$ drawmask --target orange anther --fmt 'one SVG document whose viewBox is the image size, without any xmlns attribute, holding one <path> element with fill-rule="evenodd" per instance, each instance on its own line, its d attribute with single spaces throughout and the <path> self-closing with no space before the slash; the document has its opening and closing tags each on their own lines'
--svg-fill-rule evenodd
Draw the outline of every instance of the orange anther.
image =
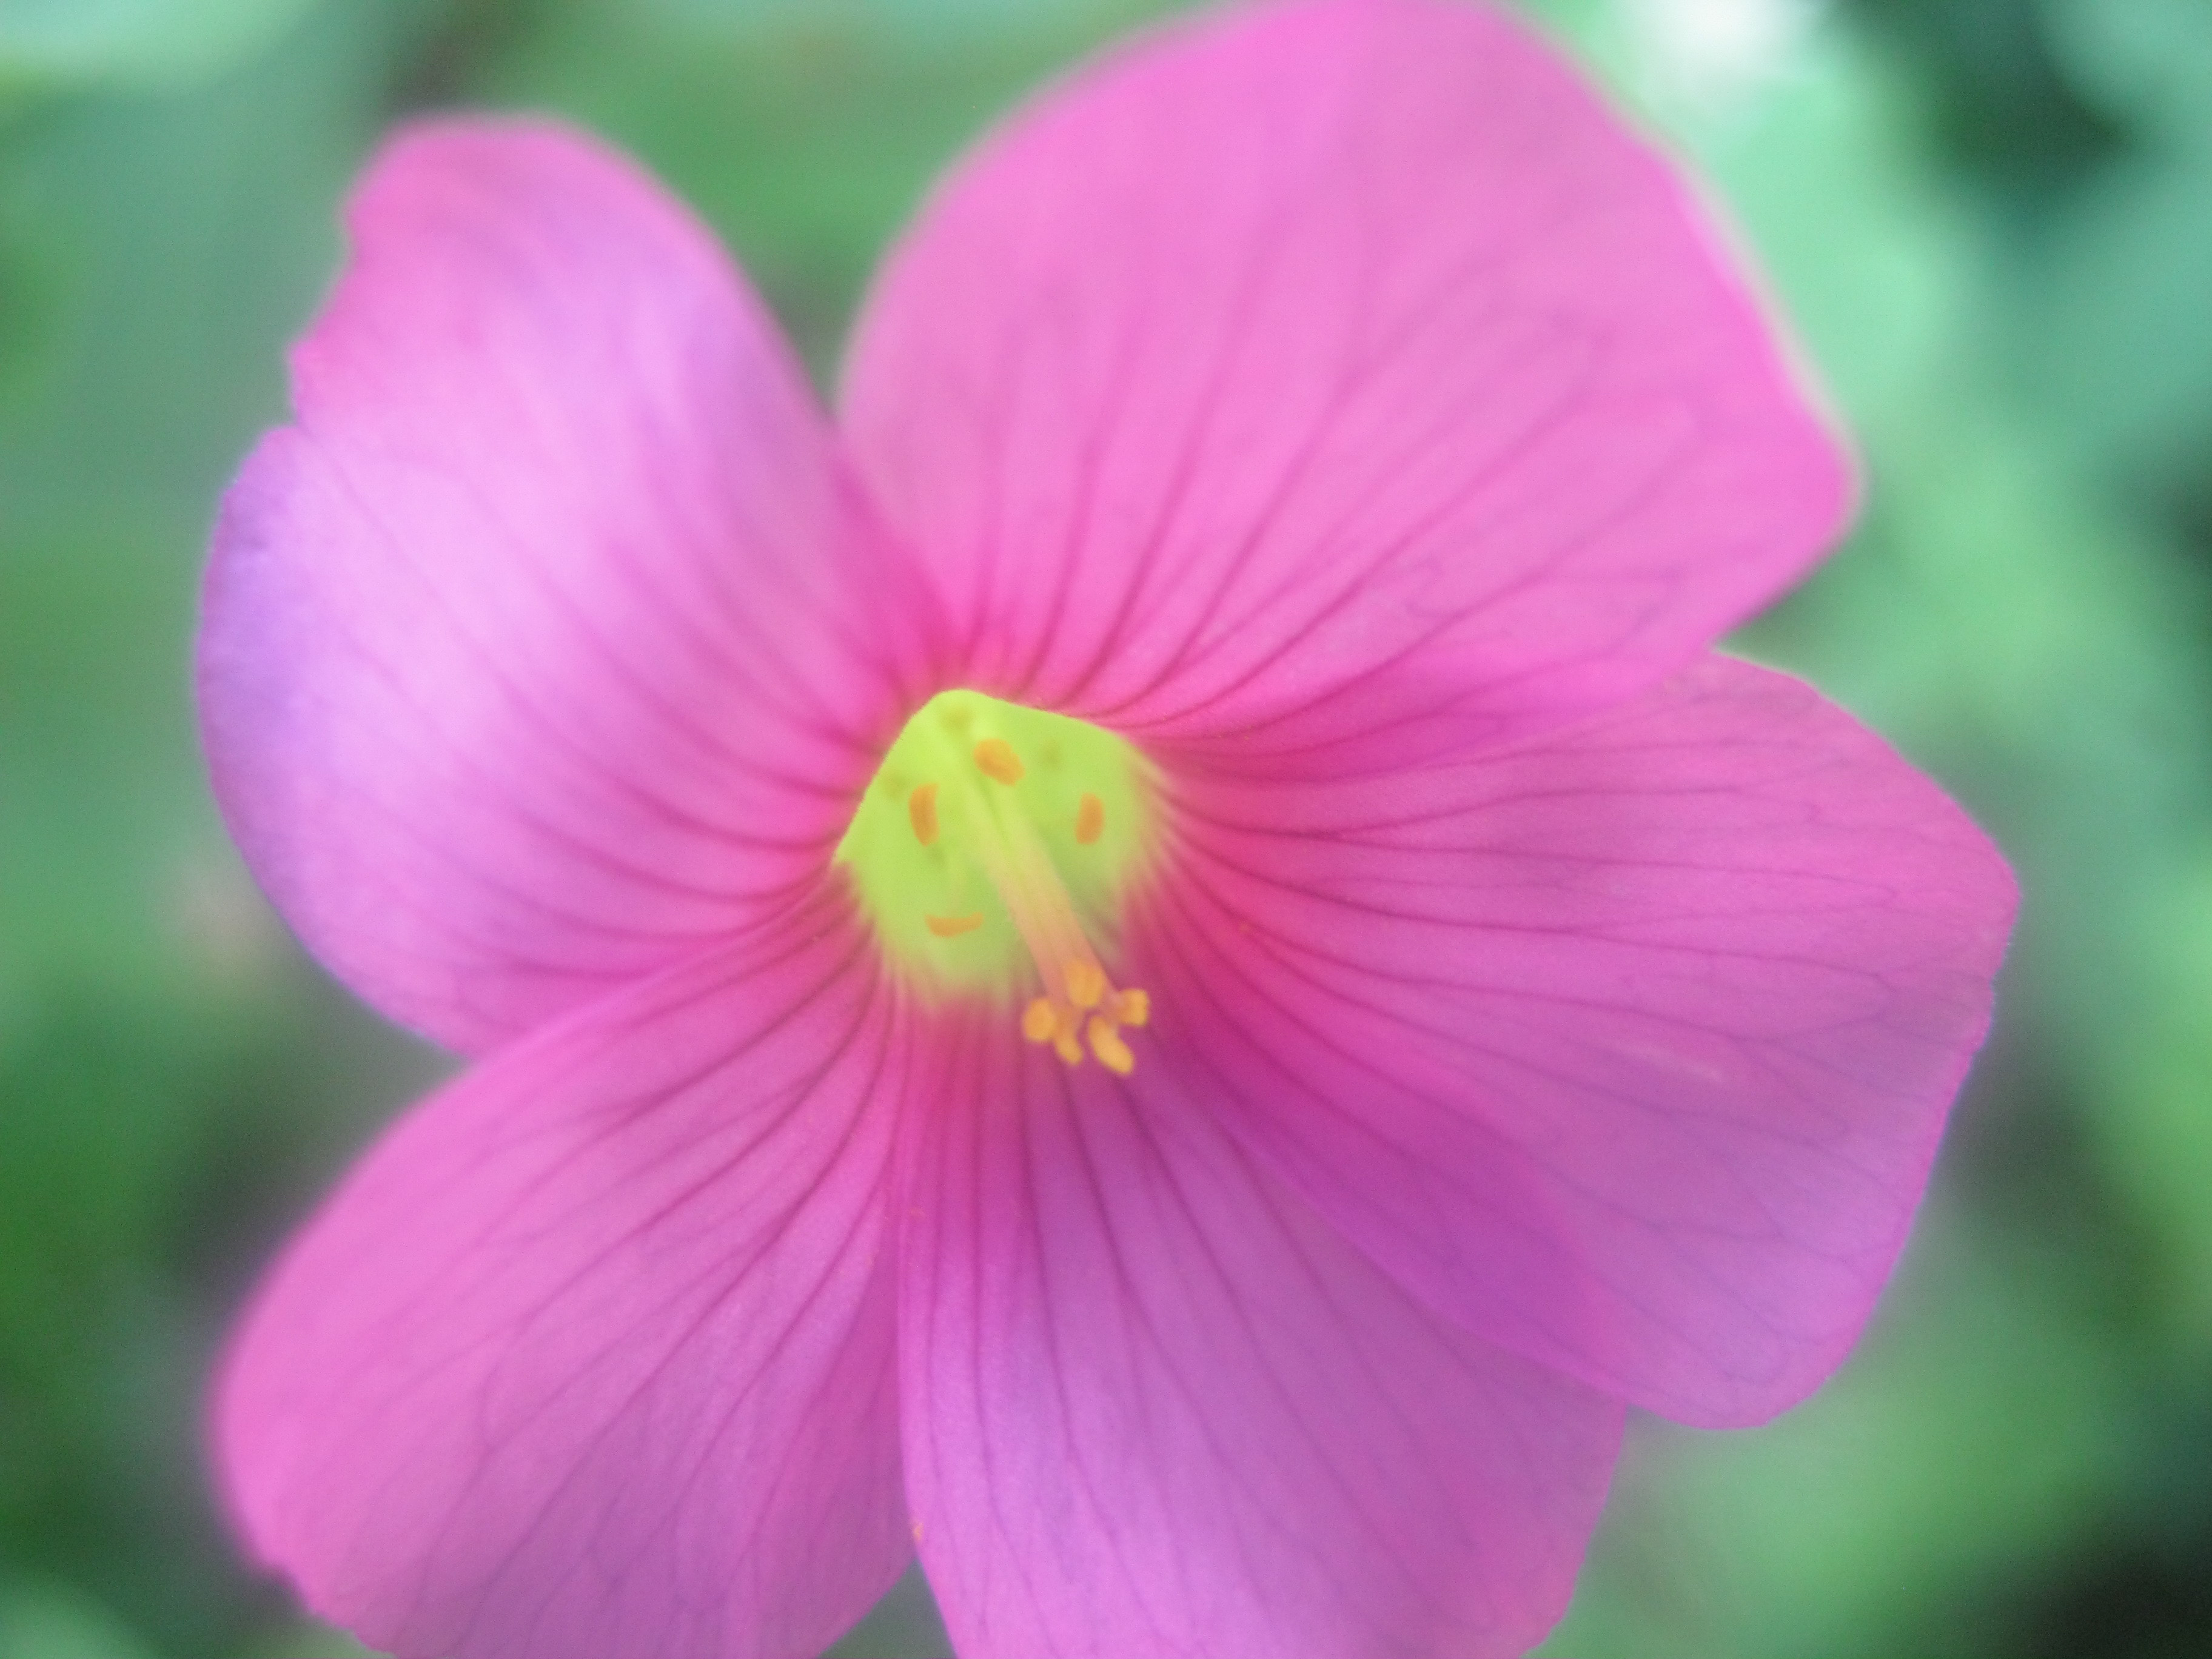
<svg viewBox="0 0 2212 1659">
<path fill-rule="evenodd" d="M 1008 742 L 1000 738 L 988 738 L 978 742 L 972 751 L 975 763 L 983 773 L 1000 783 L 1011 786 L 1019 781 L 1025 773 L 1023 764 Z"/>
<path fill-rule="evenodd" d="M 1063 1002 L 1054 1000 L 1048 1003 L 1054 1021 L 1051 1041 L 1054 1052 L 1064 1063 L 1072 1067 L 1080 1065 L 1084 1057 L 1080 1042 L 1081 1016 Z"/>
<path fill-rule="evenodd" d="M 1058 1024 L 1057 1017 L 1049 999 L 1041 996 L 1032 1000 L 1025 1007 L 1021 1022 L 1021 1031 L 1025 1039 L 1033 1043 L 1043 1043 L 1053 1040 Z"/>
<path fill-rule="evenodd" d="M 1118 1023 L 1135 1028 L 1142 1028 L 1149 1023 L 1150 1000 L 1148 993 L 1139 988 L 1120 991 L 1114 999 L 1111 1012 Z"/>
<path fill-rule="evenodd" d="M 1102 799 L 1096 793 L 1085 793 L 1079 799 L 1075 823 L 1075 838 L 1079 844 L 1088 845 L 1096 843 L 1102 835 L 1104 821 L 1104 806 Z"/>
<path fill-rule="evenodd" d="M 1119 1075 L 1128 1076 L 1133 1070 L 1134 1054 L 1120 1037 L 1114 1024 L 1104 1017 L 1093 1014 L 1087 1022 L 1086 1033 L 1091 1052 L 1103 1066 Z"/>
<path fill-rule="evenodd" d="M 938 783 L 929 782 L 916 786 L 908 795 L 908 804 L 910 823 L 917 840 L 924 846 L 934 844 L 939 834 L 937 807 Z"/>
<path fill-rule="evenodd" d="M 982 926 L 983 917 L 980 911 L 964 916 L 950 918 L 930 915 L 925 915 L 925 922 L 931 933 L 940 939 L 950 939 L 972 931 Z"/>
</svg>

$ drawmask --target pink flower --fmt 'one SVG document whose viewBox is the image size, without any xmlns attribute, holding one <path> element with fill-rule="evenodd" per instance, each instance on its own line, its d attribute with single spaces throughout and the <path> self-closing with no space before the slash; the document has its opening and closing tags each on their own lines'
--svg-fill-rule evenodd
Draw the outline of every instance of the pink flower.
<svg viewBox="0 0 2212 1659">
<path fill-rule="evenodd" d="M 1046 94 L 954 171 L 890 260 L 865 311 L 830 428 L 757 303 L 702 228 L 623 161 L 543 123 L 434 122 L 393 141 L 351 204 L 351 265 L 294 362 L 296 422 L 264 440 L 228 499 L 208 583 L 200 683 L 217 790 L 257 874 L 319 957 L 386 1012 L 480 1060 L 392 1129 L 295 1243 L 246 1318 L 220 1384 L 219 1453 L 239 1524 L 313 1607 L 409 1659 L 744 1659 L 813 1654 L 920 1553 L 967 1659 L 1474 1656 L 1520 1651 L 1561 1612 L 1631 1404 L 1702 1425 L 1754 1423 L 1803 1396 L 1843 1358 L 1895 1258 L 1989 1000 L 2014 896 L 2002 860 L 1943 794 L 1806 687 L 1707 649 L 1819 557 L 1848 509 L 1849 472 L 1689 191 L 1513 23 L 1436 0 L 1312 0 L 1168 29 Z"/>
</svg>

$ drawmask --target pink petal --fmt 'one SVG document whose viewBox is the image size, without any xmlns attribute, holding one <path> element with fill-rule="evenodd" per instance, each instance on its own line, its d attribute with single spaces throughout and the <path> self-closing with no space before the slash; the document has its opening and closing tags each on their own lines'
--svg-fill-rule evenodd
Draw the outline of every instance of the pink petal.
<svg viewBox="0 0 2212 1659">
<path fill-rule="evenodd" d="M 1348 787 L 1333 780 L 1255 785 L 1189 777 L 1178 784 L 1176 876 L 1155 890 L 1129 971 L 1154 991 L 1156 1071 L 1234 1128 L 1401 1282 L 1475 1333 L 1669 1416 L 1713 1426 L 1758 1421 L 1805 1395 L 1842 1359 L 1895 1261 L 1962 1073 L 1983 1036 L 2016 893 L 2002 859 L 1952 802 L 1864 729 L 1795 680 L 1716 657 L 1614 714 L 1482 759 Z"/>
<path fill-rule="evenodd" d="M 1851 494 L 1846 470 L 1697 201 L 1526 29 L 1495 11 L 1438 0 L 1314 0 L 1249 9 L 1164 31 L 1042 98 L 957 170 L 891 259 L 868 307 L 843 388 L 847 429 L 867 483 L 936 576 L 967 639 L 969 683 L 1160 740 L 1235 735 L 1245 757 L 1389 731 L 1431 748 L 1552 725 L 1650 685 L 1802 573 L 1836 533 Z"/>
<path fill-rule="evenodd" d="M 1092 1066 L 1073 1073 L 988 1020 L 951 1048 L 939 1113 L 914 1127 L 899 1301 L 906 1465 L 921 1554 L 962 1659 L 1363 1659 L 1382 1654 L 1475 1659 L 1522 1652 L 1562 1611 L 1619 1443 L 1618 1404 L 1443 1324 L 1417 1306 L 1253 1161 L 1206 1114 L 1163 1091 L 1149 1057 L 1126 1085 Z"/>
<path fill-rule="evenodd" d="M 252 1310 L 221 1381 L 216 1431 L 234 1510 L 259 1555 L 289 1575 L 311 1607 L 406 1659 L 787 1659 L 818 1651 L 890 1585 L 911 1553 L 898 1464 L 885 1176 L 906 1041 L 864 938 L 823 902 L 756 931 L 741 944 L 590 1008 L 489 1061 L 400 1121 L 299 1237 Z"/>
<path fill-rule="evenodd" d="M 465 120 L 415 127 L 378 157 L 348 210 L 354 252 L 343 279 L 293 361 L 296 423 L 266 438 L 227 499 L 208 581 L 199 672 L 207 741 L 222 805 L 254 870 L 313 949 L 386 1012 L 463 1048 L 479 1049 L 718 938 L 821 867 L 900 712 L 883 663 L 898 580 L 864 544 L 805 382 L 757 302 L 705 231 L 647 178 L 590 140 L 543 123 Z"/>
</svg>

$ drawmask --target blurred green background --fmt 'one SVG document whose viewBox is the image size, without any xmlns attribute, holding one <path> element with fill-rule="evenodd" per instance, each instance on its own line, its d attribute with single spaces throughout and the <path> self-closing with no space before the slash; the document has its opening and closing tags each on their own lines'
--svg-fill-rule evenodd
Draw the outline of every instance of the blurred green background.
<svg viewBox="0 0 2212 1659">
<path fill-rule="evenodd" d="M 1715 181 L 1862 440 L 1870 505 L 1847 550 L 1737 643 L 1815 679 L 1950 784 L 2011 852 L 2027 895 L 1996 1036 L 1967 1090 L 1905 1265 L 1857 1357 L 1814 1401 L 1765 1431 L 1717 1437 L 1639 1423 L 1572 1613 L 1545 1652 L 1587 1659 L 2172 1659 L 2212 1655 L 2212 0 L 1557 0 L 1537 14 Z M 0 0 L 0 1659 L 243 1659 L 359 1652 L 239 1566 L 210 1505 L 195 1430 L 209 1355 L 258 1264 L 356 1145 L 442 1068 L 318 975 L 260 902 L 226 842 L 202 782 L 186 686 L 195 580 L 217 492 L 258 429 L 282 416 L 281 354 L 334 269 L 336 203 L 379 131 L 410 109 L 463 101 L 562 111 L 634 149 L 720 228 L 823 370 L 878 251 L 935 168 L 1009 96 L 1155 4 L 1019 0 Z M 839 1652 L 942 1653 L 923 1588 L 912 1580 Z"/>
</svg>

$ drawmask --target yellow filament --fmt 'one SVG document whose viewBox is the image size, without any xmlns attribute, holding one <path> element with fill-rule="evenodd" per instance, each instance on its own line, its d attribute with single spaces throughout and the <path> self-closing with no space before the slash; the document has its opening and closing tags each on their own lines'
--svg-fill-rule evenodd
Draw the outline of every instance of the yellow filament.
<svg viewBox="0 0 2212 1659">
<path fill-rule="evenodd" d="M 908 805 L 910 823 L 916 840 L 925 846 L 934 844 L 939 834 L 937 800 L 939 785 L 934 781 L 916 786 L 908 796 Z"/>
<path fill-rule="evenodd" d="M 1100 1006 L 1107 988 L 1106 975 L 1096 962 L 1082 957 L 1070 959 L 1065 965 L 1064 977 L 1069 1000 L 1079 1009 L 1092 1009 Z"/>
<path fill-rule="evenodd" d="M 1094 845 L 1100 838 L 1104 825 L 1104 805 L 1100 797 L 1092 793 L 1084 793 L 1079 799 L 1075 825 L 1075 838 L 1079 845 Z"/>
<path fill-rule="evenodd" d="M 925 915 L 925 923 L 932 934 L 941 939 L 953 938 L 981 927 L 984 919 L 980 911 L 961 917 L 949 918 L 931 915 Z"/>
<path fill-rule="evenodd" d="M 986 775 L 1004 785 L 1011 786 L 1018 782 L 1025 774 L 1023 764 L 1008 742 L 1000 738 L 986 738 L 975 745 L 973 755 L 975 764 Z"/>
</svg>

